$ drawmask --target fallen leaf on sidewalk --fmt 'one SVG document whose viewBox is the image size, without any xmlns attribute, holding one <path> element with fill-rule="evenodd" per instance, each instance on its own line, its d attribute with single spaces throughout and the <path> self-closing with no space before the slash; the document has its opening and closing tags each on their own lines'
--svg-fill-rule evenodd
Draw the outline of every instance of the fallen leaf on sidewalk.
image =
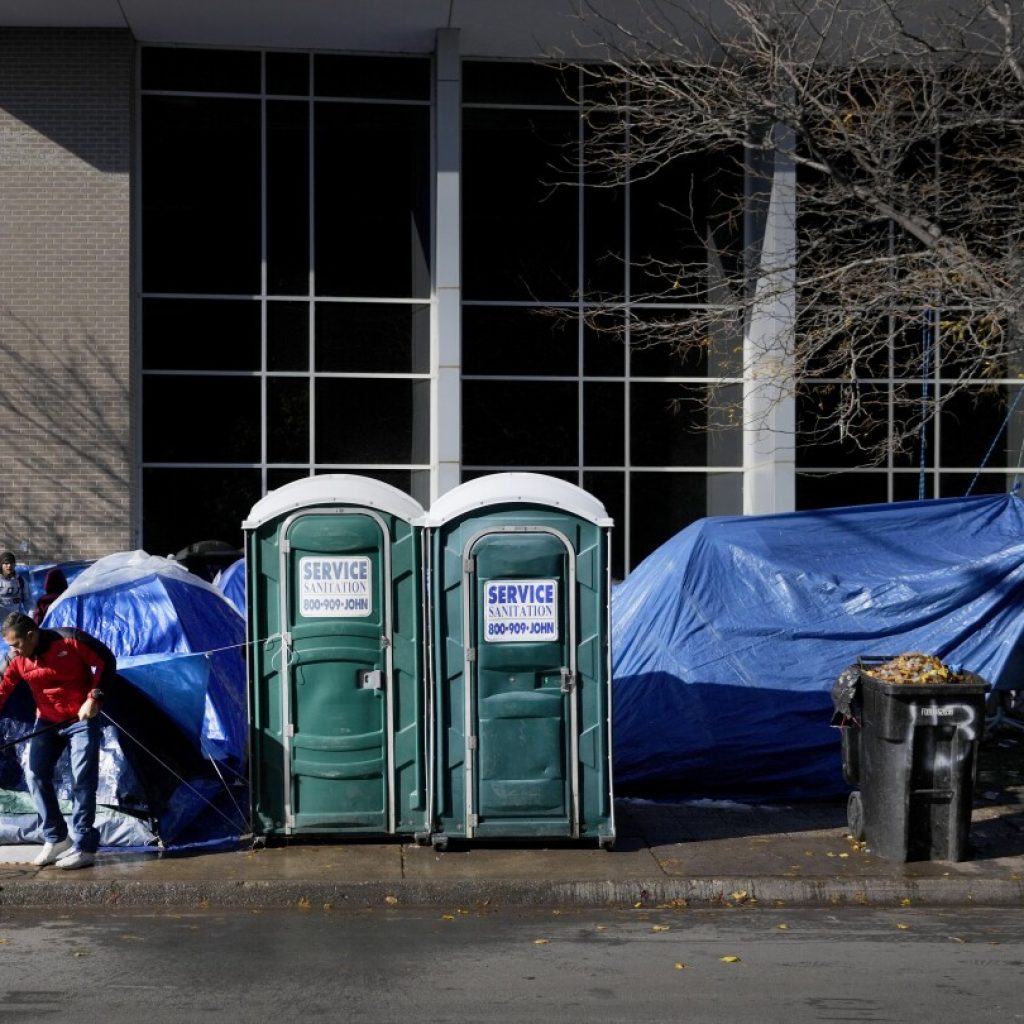
<svg viewBox="0 0 1024 1024">
<path fill-rule="evenodd" d="M 748 892 L 745 890 L 736 890 L 730 893 L 730 898 L 737 901 L 741 901 L 745 900 L 748 896 Z"/>
<path fill-rule="evenodd" d="M 956 943 L 962 944 L 966 942 L 966 940 L 960 937 L 954 936 L 948 936 L 949 940 Z"/>
<path fill-rule="evenodd" d="M 652 932 L 666 932 L 670 930 L 670 926 L 662 924 L 656 924 L 652 926 Z"/>
<path fill-rule="evenodd" d="M 441 916 L 441 920 L 450 921 L 454 921 L 455 919 L 454 915 L 449 914 L 445 914 Z"/>
<path fill-rule="evenodd" d="M 541 945 L 548 944 L 549 940 L 545 938 L 540 938 L 533 940 L 533 944 L 537 945 Z"/>
<path fill-rule="evenodd" d="M 783 923 L 776 926 L 779 930 L 788 930 L 789 927 L 788 924 Z"/>
<path fill-rule="evenodd" d="M 726 955 L 719 958 L 721 962 L 728 963 L 733 963 L 740 962 L 740 957 L 733 955 Z"/>
<path fill-rule="evenodd" d="M 307 897 L 304 896 L 299 898 L 298 903 L 298 907 L 301 909 L 309 909 L 311 906 L 311 900 Z"/>
<path fill-rule="evenodd" d="M 900 900 L 900 905 L 905 907 L 912 905 L 912 900 L 909 898 L 904 898 Z"/>
<path fill-rule="evenodd" d="M 384 899 L 385 903 L 392 906 L 395 905 L 399 902 L 398 898 L 392 895 L 387 895 Z"/>
<path fill-rule="evenodd" d="M 911 927 L 907 924 L 903 923 L 897 923 L 896 928 L 900 930 L 907 930 Z"/>
<path fill-rule="evenodd" d="M 675 962 L 673 966 L 675 970 L 682 970 L 687 969 L 688 965 L 682 962 Z"/>
</svg>

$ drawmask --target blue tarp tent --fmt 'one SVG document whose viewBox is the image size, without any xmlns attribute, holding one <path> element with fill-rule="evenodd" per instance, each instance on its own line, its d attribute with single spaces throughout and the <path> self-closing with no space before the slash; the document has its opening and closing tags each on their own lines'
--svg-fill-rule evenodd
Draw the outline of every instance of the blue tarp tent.
<svg viewBox="0 0 1024 1024">
<path fill-rule="evenodd" d="M 246 613 L 246 589 L 245 558 L 240 558 L 219 572 L 214 579 L 213 583 L 239 612 L 244 617 Z"/>
<path fill-rule="evenodd" d="M 830 727 L 832 685 L 841 671 L 863 655 L 891 656 L 917 650 L 977 673 L 998 687 L 1019 689 L 1024 640 L 1024 503 L 1014 495 L 864 506 L 770 516 L 709 518 L 691 525 L 646 558 L 612 594 L 612 624 L 615 775 L 619 791 L 741 798 L 792 799 L 836 795 L 848 791 L 841 777 L 838 731 Z"/>
<path fill-rule="evenodd" d="M 160 841 L 172 847 L 239 836 L 247 828 L 241 808 L 246 805 L 245 758 L 247 730 L 244 657 L 244 621 L 218 590 L 170 560 L 131 551 L 107 557 L 82 572 L 46 615 L 44 627 L 74 626 L 95 635 L 115 652 L 122 681 L 103 709 L 120 728 L 105 725 L 98 803 L 105 806 L 106 816 L 100 822 L 102 843 L 134 845 Z M 0 842 L 35 841 L 30 805 L 10 794 L 0 810 Z M 26 692 L 0 721 L 0 739 L 5 740 L 29 731 L 32 713 L 31 701 Z M 20 745 L 0 756 L 0 787 L 23 790 L 20 765 L 26 749 Z M 66 790 L 66 765 L 57 768 Z"/>
</svg>

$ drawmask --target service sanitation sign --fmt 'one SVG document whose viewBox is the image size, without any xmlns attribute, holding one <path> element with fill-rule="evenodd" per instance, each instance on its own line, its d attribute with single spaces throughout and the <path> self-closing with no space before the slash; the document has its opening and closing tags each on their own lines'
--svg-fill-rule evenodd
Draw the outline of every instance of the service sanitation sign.
<svg viewBox="0 0 1024 1024">
<path fill-rule="evenodd" d="M 372 614 L 372 567 L 369 557 L 301 557 L 299 568 L 299 611 L 303 617 L 366 617 Z"/>
<path fill-rule="evenodd" d="M 486 642 L 501 643 L 558 640 L 558 581 L 553 579 L 520 580 L 489 580 L 484 585 L 484 636 Z"/>
</svg>

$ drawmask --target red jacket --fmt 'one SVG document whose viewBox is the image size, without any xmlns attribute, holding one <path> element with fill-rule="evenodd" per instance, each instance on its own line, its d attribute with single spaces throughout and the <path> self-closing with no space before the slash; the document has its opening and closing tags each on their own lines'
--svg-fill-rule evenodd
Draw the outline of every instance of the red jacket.
<svg viewBox="0 0 1024 1024">
<path fill-rule="evenodd" d="M 15 655 L 10 661 L 0 681 L 0 711 L 19 682 L 24 681 L 30 688 L 36 704 L 39 718 L 48 722 L 60 722 L 77 717 L 79 710 L 93 688 L 105 690 L 114 684 L 116 660 L 112 652 L 95 638 L 77 629 L 67 628 L 61 630 L 41 629 L 33 656 Z"/>
</svg>

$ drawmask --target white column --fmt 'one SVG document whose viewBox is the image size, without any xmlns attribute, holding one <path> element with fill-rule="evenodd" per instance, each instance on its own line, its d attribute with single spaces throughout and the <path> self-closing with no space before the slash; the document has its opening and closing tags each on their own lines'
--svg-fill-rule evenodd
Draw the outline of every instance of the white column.
<svg viewBox="0 0 1024 1024">
<path fill-rule="evenodd" d="M 796 293 L 796 177 L 792 158 L 793 136 L 787 128 L 775 127 L 775 154 L 762 181 L 755 183 L 755 192 L 768 194 L 763 216 L 753 307 L 744 336 L 743 450 L 744 488 L 743 510 L 746 515 L 792 511 L 795 507 L 795 427 L 794 362 Z"/>
<path fill-rule="evenodd" d="M 458 29 L 439 29 L 436 38 L 435 67 L 435 215 L 434 248 L 435 284 L 434 321 L 431 336 L 431 398 L 430 497 L 432 501 L 459 483 L 461 452 L 461 70 Z"/>
</svg>

